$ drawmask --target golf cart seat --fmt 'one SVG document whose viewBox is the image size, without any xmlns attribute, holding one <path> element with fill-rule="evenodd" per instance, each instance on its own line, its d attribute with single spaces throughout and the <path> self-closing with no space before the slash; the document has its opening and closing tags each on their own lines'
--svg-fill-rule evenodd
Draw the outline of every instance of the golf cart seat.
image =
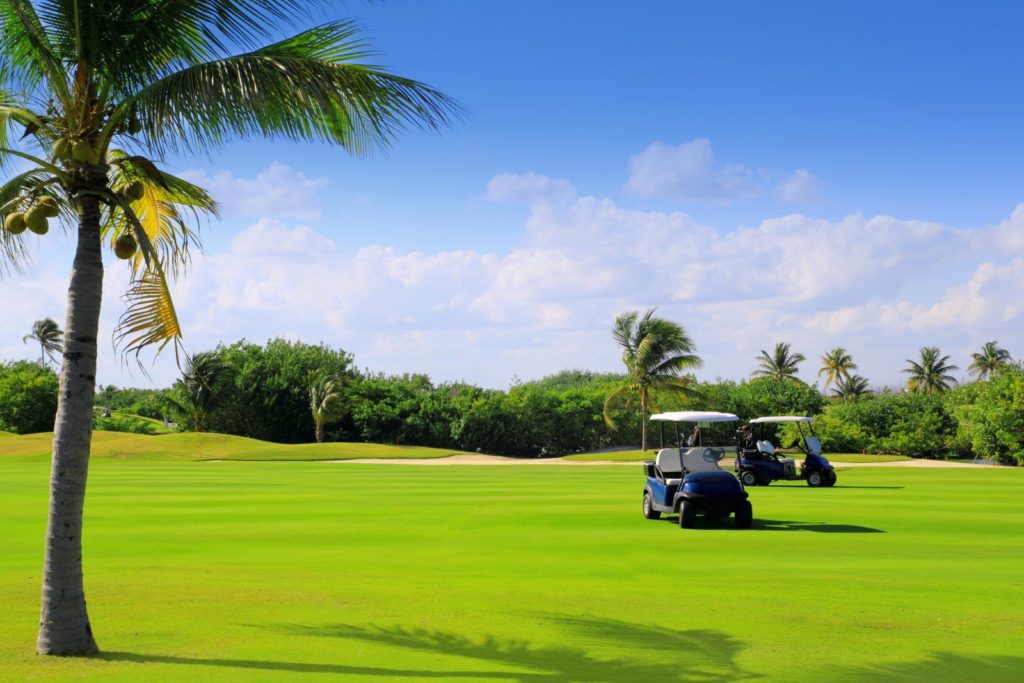
<svg viewBox="0 0 1024 683">
<path fill-rule="evenodd" d="M 719 461 L 724 455 L 724 449 L 720 448 L 702 447 L 692 447 L 687 449 L 683 449 L 681 455 L 682 463 L 687 473 L 704 472 L 716 471 L 720 470 Z"/>
<path fill-rule="evenodd" d="M 775 450 L 773 444 L 767 440 L 759 440 L 756 444 L 759 452 L 769 455 L 775 455 Z"/>
<path fill-rule="evenodd" d="M 677 485 L 681 482 L 682 476 L 682 465 L 680 457 L 680 452 L 678 448 L 666 448 L 659 451 L 656 457 L 656 466 L 661 472 L 665 479 L 666 485 Z"/>
</svg>

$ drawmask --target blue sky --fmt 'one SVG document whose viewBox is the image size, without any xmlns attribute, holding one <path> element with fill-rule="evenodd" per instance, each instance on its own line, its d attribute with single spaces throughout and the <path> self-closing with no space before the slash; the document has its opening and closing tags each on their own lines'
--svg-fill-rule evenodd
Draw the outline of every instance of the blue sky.
<svg viewBox="0 0 1024 683">
<path fill-rule="evenodd" d="M 440 135 L 410 131 L 388 153 L 369 160 L 348 158 L 337 148 L 258 141 L 233 144 L 206 157 L 169 159 L 170 166 L 214 190 L 224 204 L 224 219 L 204 232 L 205 254 L 175 291 L 191 351 L 246 337 L 257 342 L 280 335 L 344 347 L 371 370 L 428 372 L 436 381 L 465 380 L 496 387 L 571 367 L 614 371 L 620 363 L 607 331 L 617 312 L 651 306 L 688 327 L 706 361 L 703 376 L 739 379 L 751 372 L 757 351 L 784 340 L 809 357 L 800 375 L 812 381 L 819 356 L 834 345 L 846 346 L 875 385 L 899 383 L 900 370 L 922 345 L 938 345 L 963 369 L 983 342 L 996 338 L 1016 356 L 1024 356 L 1024 208 L 1024 135 L 1019 38 L 1024 9 L 1020 3 L 472 2 L 340 3 L 325 16 L 355 16 L 392 71 L 428 82 L 458 99 L 469 110 L 466 120 Z M 0 282 L 0 296 L 29 291 L 0 322 L 0 356 L 31 356 L 21 339 L 35 318 L 62 318 L 69 249 L 43 242 L 34 269 Z M 121 264 L 111 263 L 103 322 L 109 333 L 120 311 Z M 102 359 L 100 383 L 147 385 L 141 373 L 127 374 L 109 349 Z M 172 357 L 159 357 L 149 371 L 157 385 L 169 384 L 176 372 Z"/>
</svg>

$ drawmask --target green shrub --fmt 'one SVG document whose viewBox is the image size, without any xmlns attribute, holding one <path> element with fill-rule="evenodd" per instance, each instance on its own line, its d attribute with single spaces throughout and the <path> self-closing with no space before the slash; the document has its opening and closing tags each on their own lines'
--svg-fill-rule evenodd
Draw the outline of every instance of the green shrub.
<svg viewBox="0 0 1024 683">
<path fill-rule="evenodd" d="M 20 434 L 51 431 L 54 426 L 58 397 L 59 381 L 55 372 L 51 369 L 29 361 L 17 361 L 0 364 L 0 429 Z"/>
<path fill-rule="evenodd" d="M 93 423 L 93 429 L 101 431 L 122 432 L 126 432 L 138 434 L 153 434 L 156 430 L 156 426 L 145 420 L 129 416 L 113 416 L 109 417 L 95 416 Z"/>
</svg>

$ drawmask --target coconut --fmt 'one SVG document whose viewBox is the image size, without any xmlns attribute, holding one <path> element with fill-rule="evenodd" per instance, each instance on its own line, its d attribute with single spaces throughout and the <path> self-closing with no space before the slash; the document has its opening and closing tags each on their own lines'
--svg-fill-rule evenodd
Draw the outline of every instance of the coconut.
<svg viewBox="0 0 1024 683">
<path fill-rule="evenodd" d="M 61 138 L 56 141 L 53 147 L 53 153 L 56 158 L 62 160 L 69 160 L 72 155 L 71 145 L 67 139 Z"/>
<path fill-rule="evenodd" d="M 20 213 L 12 213 L 7 216 L 4 221 L 5 230 L 12 235 L 17 235 L 22 233 L 26 229 L 25 214 L 18 212 Z"/>
<path fill-rule="evenodd" d="M 43 211 L 43 207 L 36 206 L 25 212 L 25 223 L 29 230 L 39 235 L 47 234 L 48 230 L 48 221 L 46 216 Z"/>
<path fill-rule="evenodd" d="M 59 207 L 55 199 L 48 195 L 44 195 L 38 199 L 38 206 L 42 209 L 45 216 L 50 217 L 56 217 L 59 213 Z"/>
<path fill-rule="evenodd" d="M 72 157 L 77 161 L 84 163 L 89 161 L 94 152 L 90 144 L 86 141 L 82 140 L 75 143 L 72 148 Z"/>
<path fill-rule="evenodd" d="M 117 238 L 114 245 L 114 251 L 117 257 L 121 259 L 129 259 L 134 255 L 137 249 L 137 242 L 131 235 L 125 234 Z"/>
<path fill-rule="evenodd" d="M 129 134 L 135 135 L 142 131 L 142 125 L 140 121 L 136 118 L 132 118 L 129 122 L 127 128 Z"/>
<path fill-rule="evenodd" d="M 90 153 L 88 161 L 89 165 L 98 165 L 100 162 L 100 156 L 98 152 L 90 147 Z"/>
<path fill-rule="evenodd" d="M 129 184 L 125 190 L 124 193 L 130 200 L 135 201 L 141 200 L 145 193 L 145 188 L 142 182 L 136 181 Z"/>
</svg>

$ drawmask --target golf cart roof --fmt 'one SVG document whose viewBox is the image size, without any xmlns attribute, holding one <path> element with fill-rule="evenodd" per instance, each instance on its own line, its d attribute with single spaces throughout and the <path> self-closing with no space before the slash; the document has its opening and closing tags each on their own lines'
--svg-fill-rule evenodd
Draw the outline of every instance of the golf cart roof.
<svg viewBox="0 0 1024 683">
<path fill-rule="evenodd" d="M 709 411 L 682 411 L 680 412 L 669 412 L 652 415 L 649 420 L 656 421 L 687 422 L 707 423 L 715 422 L 738 421 L 739 419 L 736 415 L 725 413 Z"/>
<path fill-rule="evenodd" d="M 766 416 L 750 420 L 750 423 L 773 423 L 796 422 L 812 422 L 814 418 L 803 416 Z"/>
</svg>

